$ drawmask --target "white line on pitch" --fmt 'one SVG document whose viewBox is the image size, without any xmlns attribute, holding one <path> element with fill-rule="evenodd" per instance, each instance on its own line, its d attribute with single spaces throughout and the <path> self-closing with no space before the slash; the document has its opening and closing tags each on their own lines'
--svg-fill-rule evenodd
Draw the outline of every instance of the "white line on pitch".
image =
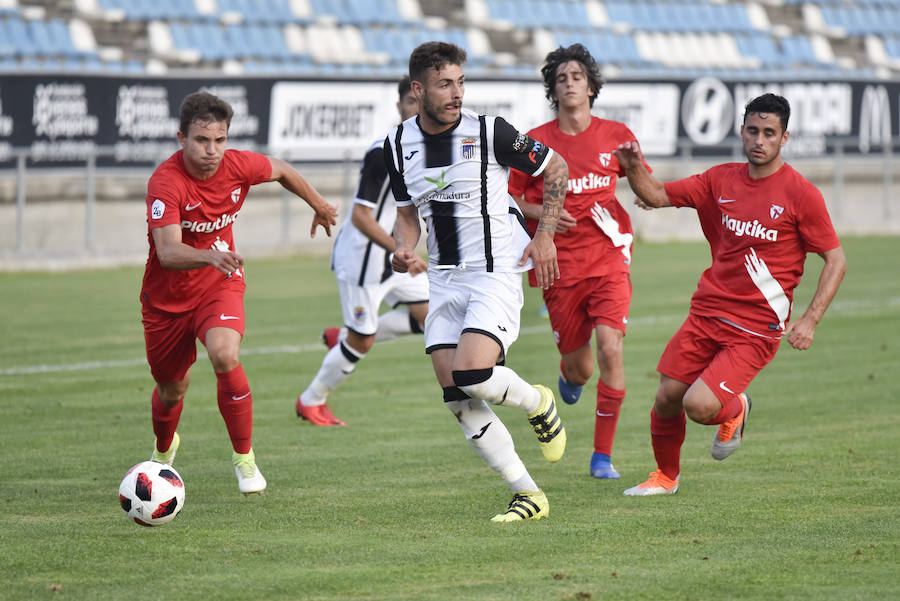
<svg viewBox="0 0 900 601">
<path fill-rule="evenodd" d="M 93 361 L 69 364 L 25 366 L 0 369 L 0 376 L 25 375 L 72 371 L 82 371 L 98 369 L 121 368 L 146 365 L 146 358 L 121 359 L 123 360 Z M 857 314 L 862 311 L 874 308 L 900 306 L 900 297 L 890 297 L 885 299 L 871 300 L 869 299 L 834 301 L 828 311 L 832 314 Z M 321 343 L 316 344 L 286 345 L 241 349 L 240 354 L 244 356 L 282 354 L 292 354 L 321 351 L 323 347 Z M 677 323 L 686 318 L 686 313 L 675 315 L 641 316 L 629 320 L 629 326 L 638 326 Z M 548 334 L 550 327 L 548 321 L 543 324 L 525 327 L 520 330 L 520 335 Z M 791 312 L 795 315 L 801 315 L 805 307 L 795 306 Z M 412 338 L 408 341 L 416 340 Z"/>
</svg>

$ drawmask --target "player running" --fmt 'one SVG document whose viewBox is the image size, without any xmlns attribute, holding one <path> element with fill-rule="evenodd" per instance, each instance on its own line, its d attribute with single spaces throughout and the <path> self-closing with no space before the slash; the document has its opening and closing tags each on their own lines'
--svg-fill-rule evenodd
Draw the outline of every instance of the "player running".
<svg viewBox="0 0 900 601">
<path fill-rule="evenodd" d="M 149 253 L 140 295 L 147 356 L 152 376 L 156 382 L 151 401 L 153 429 L 157 440 L 150 460 L 172 464 L 181 441 L 176 431 L 189 381 L 189 370 L 196 358 L 196 338 L 204 344 L 217 379 L 217 402 L 233 446 L 232 457 L 240 493 L 263 493 L 267 484 L 257 465 L 251 444 L 252 422 L 252 395 L 238 355 L 244 328 L 244 259 L 235 249 L 232 228 L 252 184 L 276 180 L 287 190 L 305 200 L 315 211 L 310 232 L 313 237 L 319 225 L 330 235 L 337 213 L 297 171 L 281 160 L 252 152 L 225 149 L 233 111 L 226 102 L 207 92 L 196 92 L 185 97 L 180 108 L 180 127 L 177 136 L 182 148 L 157 168 L 148 182 L 147 207 Z"/>
<path fill-rule="evenodd" d="M 568 187 L 555 238 L 561 277 L 556 285 L 542 291 L 554 337 L 561 356 L 558 384 L 561 398 L 570 405 L 578 401 L 584 385 L 593 373 L 592 332 L 596 339 L 596 358 L 600 371 L 596 389 L 594 444 L 589 471 L 593 477 L 603 479 L 620 478 L 610 459 L 621 406 L 626 393 L 623 357 L 623 344 L 632 290 L 630 276 L 633 231 L 629 215 L 615 197 L 617 178 L 626 174 L 611 152 L 620 144 L 637 140 L 629 128 L 621 123 L 592 116 L 591 109 L 603 83 L 597 62 L 581 44 L 555 49 L 547 55 L 542 70 L 545 93 L 558 117 L 528 132 L 529 136 L 550 146 L 564 157 L 569 167 Z M 508 188 L 524 213 L 530 231 L 534 232 L 541 211 L 543 179 L 512 169 Z M 535 274 L 529 273 L 529 284 L 536 286 Z"/>
<path fill-rule="evenodd" d="M 413 92 L 419 101 L 418 116 L 403 122 L 388 134 L 384 148 L 398 215 L 394 235 L 397 245 L 392 261 L 394 271 L 405 272 L 419 260 L 414 250 L 420 236 L 419 213 L 427 222 L 429 310 L 425 325 L 425 342 L 447 408 L 456 416 L 466 438 L 479 456 L 505 480 L 514 494 L 506 512 L 496 515 L 492 521 L 505 522 L 542 518 L 549 513 L 549 503 L 518 457 L 508 430 L 485 402 L 522 409 L 537 434 L 545 459 L 555 463 L 564 453 L 566 439 L 551 390 L 532 385 L 504 365 L 509 347 L 518 337 L 523 296 L 520 273 L 534 264 L 538 285 L 550 287 L 559 275 L 553 238 L 563 201 L 567 170 L 564 160 L 545 145 L 521 134 L 500 117 L 480 115 L 463 108 L 465 50 L 444 42 L 427 42 L 417 47 L 410 56 L 409 69 Z M 531 174 L 545 176 L 543 213 L 534 238 L 530 240 L 507 189 L 506 166 L 513 166 Z"/>
<path fill-rule="evenodd" d="M 382 137 L 368 149 L 364 159 L 350 219 L 345 221 L 337 235 L 333 249 L 331 265 L 337 279 L 345 328 L 325 328 L 323 339 L 329 349 L 318 372 L 305 391 L 297 397 L 296 414 L 316 426 L 344 426 L 345 422 L 335 417 L 326 403 L 328 394 L 347 378 L 376 342 L 414 333 L 421 333 L 428 308 L 428 282 L 424 272 L 427 266 L 423 259 L 414 260 L 407 273 L 394 273 L 390 265 L 390 255 L 397 248 L 391 235 L 396 217 L 396 209 L 385 164 Z M 418 102 L 411 92 L 409 76 L 405 76 L 398 84 L 398 111 L 403 122 L 417 113 Z M 383 300 L 394 309 L 379 316 L 378 311 Z"/>
<path fill-rule="evenodd" d="M 699 424 L 719 425 L 711 446 L 712 457 L 723 461 L 739 447 L 752 401 L 745 391 L 753 379 L 773 358 L 783 335 L 795 349 L 804 350 L 811 346 L 816 326 L 836 293 L 846 271 L 846 260 L 819 190 L 782 160 L 781 150 L 788 140 L 789 103 L 781 95 L 765 94 L 747 103 L 740 132 L 747 163 L 730 163 L 716 166 L 701 174 L 665 184 L 647 173 L 636 142 L 622 143 L 614 154 L 625 168 L 631 186 L 643 208 L 694 207 L 712 253 L 712 264 L 701 276 L 685 322 L 668 343 L 659 362 L 660 383 L 650 417 L 652 445 L 658 468 L 646 481 L 623 492 L 630 496 L 675 494 L 679 484 L 681 447 L 685 437 L 686 415 Z M 815 252 L 825 260 L 814 295 L 802 317 L 789 323 L 793 293 L 802 275 L 807 252 Z"/>
</svg>

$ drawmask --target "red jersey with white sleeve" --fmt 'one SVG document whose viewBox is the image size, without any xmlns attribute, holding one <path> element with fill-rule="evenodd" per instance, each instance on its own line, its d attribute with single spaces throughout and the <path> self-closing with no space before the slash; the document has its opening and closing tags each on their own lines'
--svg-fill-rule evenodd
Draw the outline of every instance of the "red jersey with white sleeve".
<svg viewBox="0 0 900 601">
<path fill-rule="evenodd" d="M 554 240 L 561 277 L 554 285 L 558 287 L 570 286 L 584 279 L 603 276 L 612 273 L 629 271 L 633 233 L 630 217 L 615 197 L 617 178 L 626 175 L 612 152 L 621 143 L 637 140 L 629 128 L 621 123 L 592 116 L 589 128 L 575 136 L 560 131 L 558 118 L 528 131 L 528 135 L 559 152 L 568 163 L 569 175 L 564 207 L 577 221 L 576 226 L 565 232 L 556 234 Z M 533 177 L 511 168 L 508 191 L 515 196 L 524 196 L 526 202 L 542 205 L 543 191 L 543 176 Z M 537 226 L 537 220 L 527 218 L 526 225 L 533 236 Z M 529 285 L 537 286 L 533 270 L 529 272 Z"/>
<path fill-rule="evenodd" d="M 801 278 L 807 253 L 828 251 L 840 246 L 820 191 L 789 165 L 785 164 L 769 177 L 754 179 L 750 178 L 747 163 L 730 163 L 714 167 L 703 173 L 664 184 L 670 202 L 677 207 L 692 207 L 697 210 L 703 232 L 710 245 L 713 264 L 702 274 L 691 302 L 691 313 L 725 320 L 749 332 L 772 338 L 780 338 L 789 318 L 794 290 Z"/>
<path fill-rule="evenodd" d="M 141 294 L 142 302 L 160 310 L 175 313 L 192 310 L 198 305 L 205 293 L 229 278 L 211 266 L 188 270 L 169 270 L 160 265 L 151 231 L 156 228 L 173 224 L 180 224 L 183 244 L 199 249 L 235 250 L 232 226 L 252 185 L 271 179 L 271 164 L 266 156 L 252 152 L 227 149 L 215 175 L 205 180 L 196 179 L 187 172 L 180 149 L 160 165 L 150 178 L 146 197 L 149 247 L 149 255 L 146 265 Z M 232 277 L 244 277 L 239 269 Z"/>
</svg>

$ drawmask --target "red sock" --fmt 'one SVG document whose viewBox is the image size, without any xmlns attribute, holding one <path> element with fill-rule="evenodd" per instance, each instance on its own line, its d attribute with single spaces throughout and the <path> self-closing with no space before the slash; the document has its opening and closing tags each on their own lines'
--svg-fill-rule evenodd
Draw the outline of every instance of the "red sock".
<svg viewBox="0 0 900 601">
<path fill-rule="evenodd" d="M 611 455 L 620 409 L 626 393 L 625 389 L 618 390 L 610 388 L 598 377 L 597 388 L 597 407 L 595 415 L 594 452 Z"/>
<path fill-rule="evenodd" d="M 660 418 L 653 407 L 651 411 L 650 427 L 654 454 L 659 469 L 670 479 L 676 479 L 680 473 L 680 450 L 685 438 L 686 424 L 685 412 L 682 410 L 679 415 L 669 418 Z"/>
<path fill-rule="evenodd" d="M 224 373 L 216 373 L 217 381 L 217 396 L 220 412 L 225 422 L 235 452 L 242 454 L 249 453 L 251 446 L 252 420 L 252 397 L 247 379 L 240 364 L 231 371 Z"/>
<path fill-rule="evenodd" d="M 154 388 L 151 400 L 151 410 L 153 429 L 156 436 L 156 447 L 159 452 L 164 452 L 168 450 L 172 443 L 173 438 L 178 425 L 183 407 L 183 401 L 179 402 L 175 405 L 171 407 L 166 406 L 161 400 L 158 393 L 158 389 Z"/>
<path fill-rule="evenodd" d="M 743 411 L 743 406 L 739 395 L 733 395 L 724 403 L 722 408 L 714 418 L 707 423 L 707 425 L 712 425 L 724 423 L 726 421 L 739 415 Z"/>
</svg>

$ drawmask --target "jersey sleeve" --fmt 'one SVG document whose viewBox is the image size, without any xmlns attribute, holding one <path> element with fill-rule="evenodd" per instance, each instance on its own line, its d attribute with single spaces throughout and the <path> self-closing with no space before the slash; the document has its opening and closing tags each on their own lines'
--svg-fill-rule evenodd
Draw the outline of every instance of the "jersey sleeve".
<svg viewBox="0 0 900 601">
<path fill-rule="evenodd" d="M 674 207 L 688 207 L 697 208 L 702 203 L 704 199 L 710 196 L 709 180 L 707 176 L 708 171 L 704 173 L 693 175 L 686 178 L 665 183 L 664 187 L 669 200 Z"/>
<path fill-rule="evenodd" d="M 172 178 L 168 178 L 156 172 L 152 175 L 148 183 L 148 192 L 146 198 L 148 230 L 169 225 L 180 223 L 180 207 L 183 194 L 180 188 L 173 183 Z"/>
<path fill-rule="evenodd" d="M 798 219 L 797 226 L 806 251 L 818 253 L 829 251 L 841 245 L 834 228 L 821 193 L 815 186 L 809 184 L 798 208 Z"/>
<path fill-rule="evenodd" d="M 242 164 L 242 171 L 249 185 L 254 185 L 265 182 L 270 181 L 272 176 L 272 166 L 268 157 L 262 154 L 250 151 L 236 151 L 236 155 Z"/>
<path fill-rule="evenodd" d="M 517 169 L 533 176 L 539 176 L 552 157 L 553 151 L 549 147 L 525 134 L 521 133 L 501 117 L 494 117 L 494 154 L 499 164 Z"/>
<path fill-rule="evenodd" d="M 388 175 L 383 146 L 378 145 L 372 147 L 366 154 L 363 160 L 356 195 L 355 202 L 367 206 L 376 207 L 378 202 L 384 182 Z"/>
<path fill-rule="evenodd" d="M 402 124 L 386 137 L 384 142 L 382 155 L 385 167 L 389 178 L 396 206 L 408 206 L 412 204 L 412 200 L 407 188 L 403 177 L 401 173 L 402 165 L 395 164 L 395 156 L 391 140 L 391 135 L 395 133 L 398 138 L 402 132 Z"/>
</svg>

